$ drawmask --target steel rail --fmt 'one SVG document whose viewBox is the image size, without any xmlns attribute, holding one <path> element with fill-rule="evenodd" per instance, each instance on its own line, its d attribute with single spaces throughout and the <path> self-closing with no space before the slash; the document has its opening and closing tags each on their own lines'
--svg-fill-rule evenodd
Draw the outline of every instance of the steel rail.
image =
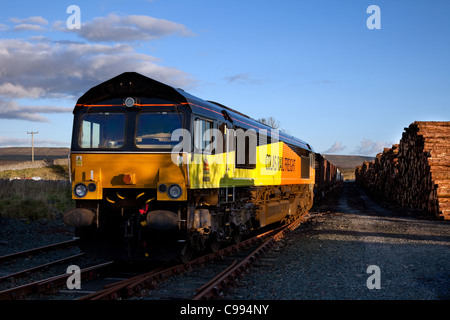
<svg viewBox="0 0 450 320">
<path fill-rule="evenodd" d="M 224 256 L 260 241 L 272 235 L 283 228 L 280 227 L 235 244 L 226 247 L 220 250 L 199 257 L 187 263 L 173 266 L 165 269 L 159 268 L 137 276 L 108 285 L 107 287 L 97 292 L 79 298 L 76 300 L 108 300 L 140 294 L 145 289 L 149 289 L 154 288 L 157 284 L 174 275 L 177 275 L 191 269 L 191 268 Z"/>
<path fill-rule="evenodd" d="M 162 270 L 164 267 L 160 267 L 145 273 L 126 279 L 110 284 L 104 286 L 102 290 L 88 294 L 75 300 L 110 300 L 117 299 L 124 294 L 120 292 L 125 288 L 126 288 L 131 284 L 138 282 L 143 278 L 149 276 Z"/>
<path fill-rule="evenodd" d="M 0 263 L 4 262 L 8 260 L 17 258 L 26 255 L 31 254 L 35 254 L 42 251 L 50 250 L 62 247 L 73 245 L 78 241 L 78 237 L 77 239 L 74 239 L 57 243 L 52 244 L 27 250 L 14 253 L 6 255 L 0 256 Z"/>
<path fill-rule="evenodd" d="M 49 291 L 54 290 L 59 287 L 66 284 L 67 279 L 73 274 L 63 274 L 60 275 L 31 283 L 16 287 L 2 291 L 0 291 L 0 300 L 9 300 L 22 299 L 26 296 L 33 293 L 40 293 Z M 111 266 L 114 262 L 111 261 L 97 265 L 80 270 L 80 276 L 82 280 L 91 279 L 97 276 L 97 274 L 100 270 Z"/>
<path fill-rule="evenodd" d="M 244 272 L 260 257 L 272 246 L 278 241 L 285 237 L 287 233 L 297 228 L 306 218 L 307 214 L 306 214 L 283 228 L 267 240 L 255 250 L 238 263 L 234 263 L 216 276 L 205 285 L 197 289 L 197 295 L 193 297 L 193 300 L 201 300 L 210 299 L 219 294 L 221 289 L 234 282 L 239 275 Z"/>
<path fill-rule="evenodd" d="M 27 269 L 10 274 L 0 277 L 0 282 L 7 280 L 5 279 L 22 277 L 24 276 L 28 273 L 35 272 L 37 271 L 56 264 L 67 261 L 71 259 L 78 258 L 84 255 L 84 253 L 80 253 L 80 254 L 73 255 L 68 257 L 57 260 L 50 262 L 37 266 Z"/>
</svg>

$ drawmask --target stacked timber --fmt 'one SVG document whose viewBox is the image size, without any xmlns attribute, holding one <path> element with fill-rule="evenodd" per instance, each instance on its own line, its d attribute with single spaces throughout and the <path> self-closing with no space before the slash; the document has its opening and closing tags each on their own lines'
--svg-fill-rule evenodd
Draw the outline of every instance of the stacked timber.
<svg viewBox="0 0 450 320">
<path fill-rule="evenodd" d="M 445 122 L 415 122 L 405 129 L 400 144 L 384 149 L 383 153 L 379 153 L 374 161 L 364 163 L 355 170 L 356 183 L 372 194 L 388 201 L 407 208 L 416 208 L 450 221 L 450 121 Z"/>
</svg>

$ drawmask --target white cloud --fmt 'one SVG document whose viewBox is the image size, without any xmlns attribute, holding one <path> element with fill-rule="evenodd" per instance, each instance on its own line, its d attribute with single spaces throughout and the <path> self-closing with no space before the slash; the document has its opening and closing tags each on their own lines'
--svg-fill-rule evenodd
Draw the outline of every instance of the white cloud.
<svg viewBox="0 0 450 320">
<path fill-rule="evenodd" d="M 241 73 L 234 75 L 225 77 L 224 79 L 230 83 L 239 83 L 244 84 L 242 83 L 255 84 L 261 84 L 263 81 L 264 80 L 252 78 L 250 74 L 248 73 Z"/>
<path fill-rule="evenodd" d="M 135 52 L 132 46 L 121 44 L 107 45 L 86 43 L 37 41 L 37 42 L 12 39 L 0 39 L 0 95 L 7 98 L 76 98 L 93 86 L 126 71 L 134 71 L 176 87 L 187 87 L 193 84 L 194 80 L 190 78 L 188 74 L 176 68 L 164 67 L 157 64 L 158 59 L 148 55 Z"/>
<path fill-rule="evenodd" d="M 328 154 L 333 153 L 337 153 L 342 151 L 347 148 L 340 142 L 335 142 L 331 147 L 323 152 L 323 153 Z"/>
<path fill-rule="evenodd" d="M 45 30 L 45 28 L 39 25 L 31 24 L 20 24 L 15 26 L 14 26 L 13 30 L 16 31 L 41 31 Z"/>
<path fill-rule="evenodd" d="M 32 31 L 41 32 L 45 30 L 44 25 L 48 25 L 49 23 L 47 20 L 40 16 L 32 16 L 34 17 L 24 18 L 22 19 L 14 17 L 9 19 L 12 22 L 16 24 L 13 28 L 14 31 Z"/>
<path fill-rule="evenodd" d="M 86 40 L 97 42 L 130 42 L 148 40 L 152 40 L 172 35 L 189 36 L 194 35 L 184 25 L 166 20 L 142 15 L 131 15 L 122 17 L 115 14 L 110 14 L 105 17 L 97 17 L 90 21 L 83 23 L 80 29 L 71 30 Z M 58 22 L 54 24 L 55 29 L 65 30 L 65 23 Z"/>
<path fill-rule="evenodd" d="M 49 122 L 48 114 L 72 112 L 72 108 L 64 108 L 56 106 L 35 106 L 29 102 L 24 106 L 18 99 L 71 99 L 75 102 L 78 97 L 92 87 L 124 72 L 134 71 L 175 87 L 188 88 L 197 83 L 187 73 L 177 68 L 162 66 L 160 59 L 136 51 L 135 46 L 126 43 L 141 40 L 150 40 L 174 35 L 183 36 L 193 35 L 184 25 L 161 19 L 138 15 L 121 17 L 110 13 L 110 16 L 96 18 L 83 24 L 81 30 L 74 30 L 83 38 L 90 42 L 78 42 L 70 40 L 54 40 L 47 34 L 31 37 L 27 40 L 0 38 L 0 119 L 12 119 L 36 122 Z M 58 30 L 68 32 L 65 22 L 58 21 L 49 29 L 47 20 L 39 16 L 25 18 L 12 18 L 8 20 L 14 24 L 12 27 L 0 23 L 0 30 L 53 31 Z M 96 43 L 95 42 L 119 41 L 119 43 Z"/>
<path fill-rule="evenodd" d="M 40 114 L 68 113 L 72 112 L 73 108 L 50 106 L 21 106 L 15 101 L 6 101 L 0 100 L 0 119 L 10 119 L 23 120 L 35 122 L 49 122 L 49 120 Z"/>
<path fill-rule="evenodd" d="M 15 17 L 10 18 L 9 20 L 14 23 L 21 24 L 25 24 L 29 23 L 34 24 L 47 25 L 49 24 L 47 20 L 41 16 L 32 16 L 32 17 L 20 19 Z"/>
<path fill-rule="evenodd" d="M 36 87 L 24 88 L 23 86 L 19 85 L 15 85 L 11 83 L 7 82 L 4 82 L 6 83 L 0 84 L 0 95 L 17 98 L 21 98 L 25 97 L 30 98 L 38 98 L 45 95 L 45 89 Z"/>
<path fill-rule="evenodd" d="M 379 141 L 375 142 L 369 139 L 364 139 L 360 142 L 360 146 L 355 149 L 354 154 L 373 156 L 374 156 L 378 153 L 382 152 L 384 148 L 390 148 L 395 143 L 391 142 L 387 142 Z"/>
</svg>

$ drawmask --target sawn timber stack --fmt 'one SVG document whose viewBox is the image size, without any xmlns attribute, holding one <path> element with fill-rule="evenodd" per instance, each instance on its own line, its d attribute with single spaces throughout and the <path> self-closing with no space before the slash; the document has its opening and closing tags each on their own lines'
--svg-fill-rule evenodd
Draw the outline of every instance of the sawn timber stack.
<svg viewBox="0 0 450 320">
<path fill-rule="evenodd" d="M 384 149 L 383 153 L 379 153 L 374 161 L 365 162 L 355 170 L 356 183 L 372 194 L 383 199 L 403 207 L 419 209 L 443 219 L 450 220 L 450 121 L 440 122 L 420 122 L 416 121 L 406 128 L 400 143 Z"/>
</svg>

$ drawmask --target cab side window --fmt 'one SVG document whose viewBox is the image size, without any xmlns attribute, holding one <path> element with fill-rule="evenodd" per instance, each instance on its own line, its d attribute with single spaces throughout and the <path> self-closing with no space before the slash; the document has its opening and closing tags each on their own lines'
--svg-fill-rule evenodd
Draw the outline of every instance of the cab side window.
<svg viewBox="0 0 450 320">
<path fill-rule="evenodd" d="M 212 130 L 214 125 L 213 121 L 208 120 L 200 118 L 196 118 L 194 122 L 194 149 L 196 152 L 211 153 L 212 147 Z"/>
</svg>

